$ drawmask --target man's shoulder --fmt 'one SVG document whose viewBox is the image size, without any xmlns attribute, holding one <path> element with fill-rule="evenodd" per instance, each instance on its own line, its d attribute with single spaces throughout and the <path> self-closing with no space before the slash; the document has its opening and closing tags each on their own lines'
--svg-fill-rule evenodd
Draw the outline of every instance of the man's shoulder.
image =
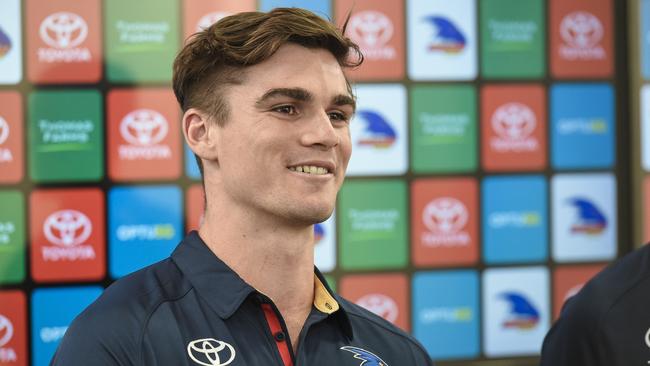
<svg viewBox="0 0 650 366">
<path fill-rule="evenodd" d="M 111 284 L 103 293 L 74 320 L 67 331 L 57 354 L 57 359 L 72 362 L 69 357 L 81 357 L 73 360 L 80 360 L 84 357 L 80 355 L 78 349 L 82 348 L 92 352 L 100 352 L 107 349 L 119 349 L 126 351 L 124 355 L 137 354 L 139 349 L 139 343 L 148 320 L 161 304 L 180 298 L 191 289 L 190 284 L 184 280 L 182 275 L 171 259 L 166 259 L 124 277 Z"/>
<path fill-rule="evenodd" d="M 414 357 L 420 357 L 427 362 L 431 360 L 424 347 L 411 335 L 387 320 L 364 308 L 339 296 L 336 299 L 342 303 L 351 323 L 356 338 L 359 335 L 384 340 L 389 343 L 394 344 L 403 344 L 408 346 L 413 353 Z"/>
<path fill-rule="evenodd" d="M 650 288 L 650 245 L 646 245 L 619 259 L 600 272 L 584 286 L 576 296 L 567 303 L 567 312 L 574 308 L 579 312 L 585 313 L 590 315 L 599 317 L 603 316 L 618 306 L 625 306 L 628 298 L 633 297 L 639 288 Z M 647 296 L 650 300 L 650 291 Z"/>
</svg>

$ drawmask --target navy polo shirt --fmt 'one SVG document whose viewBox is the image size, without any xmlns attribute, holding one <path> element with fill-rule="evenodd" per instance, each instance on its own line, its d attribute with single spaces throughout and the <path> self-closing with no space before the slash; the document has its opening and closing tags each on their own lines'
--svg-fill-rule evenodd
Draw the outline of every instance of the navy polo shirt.
<svg viewBox="0 0 650 366">
<path fill-rule="evenodd" d="M 621 366 L 650 365 L 650 245 L 645 245 L 613 263 L 597 275 L 582 288 L 579 293 L 567 301 L 558 320 L 551 329 L 544 340 L 541 358 L 541 366 Z"/>
<path fill-rule="evenodd" d="M 169 258 L 119 280 L 106 289 L 100 297 L 75 319 L 67 331 L 50 365 L 166 365 L 251 366 L 255 365 L 354 366 L 378 366 L 433 365 L 425 350 L 410 336 L 383 319 L 360 307 L 341 298 L 326 286 L 321 274 L 315 270 L 314 304 L 301 332 L 297 350 L 293 353 L 283 319 L 271 300 L 245 282 L 209 249 L 196 232 L 191 232 L 179 245 Z"/>
</svg>

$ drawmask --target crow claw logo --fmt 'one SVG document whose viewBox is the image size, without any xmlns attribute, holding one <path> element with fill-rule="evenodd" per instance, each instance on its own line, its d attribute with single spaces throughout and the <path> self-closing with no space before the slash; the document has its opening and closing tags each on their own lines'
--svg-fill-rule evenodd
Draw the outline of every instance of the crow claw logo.
<svg viewBox="0 0 650 366">
<path fill-rule="evenodd" d="M 339 349 L 350 352 L 354 354 L 354 358 L 362 361 L 358 366 L 388 366 L 388 364 L 379 357 L 371 352 L 368 351 L 361 348 L 350 346 L 344 346 Z"/>
</svg>

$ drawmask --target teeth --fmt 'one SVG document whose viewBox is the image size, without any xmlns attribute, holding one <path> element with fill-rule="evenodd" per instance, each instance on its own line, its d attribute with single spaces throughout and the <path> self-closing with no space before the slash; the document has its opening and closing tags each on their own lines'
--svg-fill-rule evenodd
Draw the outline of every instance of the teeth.
<svg viewBox="0 0 650 366">
<path fill-rule="evenodd" d="M 304 165 L 306 166 L 302 166 L 290 167 L 289 170 L 299 172 L 310 174 L 321 175 L 327 174 L 329 173 L 328 169 L 321 167 L 314 166 L 310 166 Z"/>
</svg>

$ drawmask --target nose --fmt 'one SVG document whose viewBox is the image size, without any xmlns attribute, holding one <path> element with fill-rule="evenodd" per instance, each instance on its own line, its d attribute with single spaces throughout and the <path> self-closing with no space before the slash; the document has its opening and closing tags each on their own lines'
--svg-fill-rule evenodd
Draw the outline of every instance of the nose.
<svg viewBox="0 0 650 366">
<path fill-rule="evenodd" d="M 306 124 L 305 129 L 301 136 L 301 141 L 304 146 L 314 146 L 322 148 L 324 150 L 330 149 L 337 146 L 340 142 L 340 138 L 331 121 L 327 113 L 323 111 L 313 118 Z"/>
</svg>

